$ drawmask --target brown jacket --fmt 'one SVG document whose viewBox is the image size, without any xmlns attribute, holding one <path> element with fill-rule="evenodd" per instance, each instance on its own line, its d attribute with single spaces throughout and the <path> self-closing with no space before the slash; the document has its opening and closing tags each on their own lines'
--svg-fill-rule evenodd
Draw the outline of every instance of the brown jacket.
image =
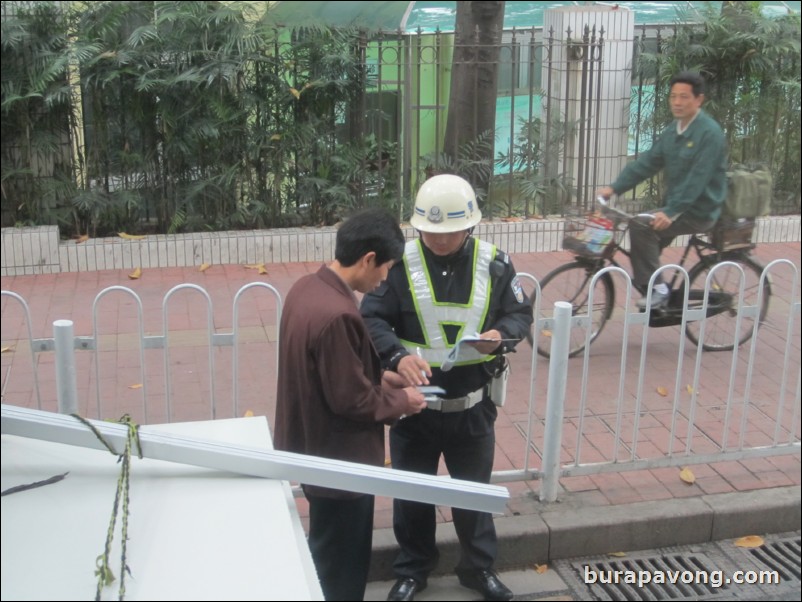
<svg viewBox="0 0 802 602">
<path fill-rule="evenodd" d="M 403 414 L 405 395 L 401 390 L 382 389 L 380 361 L 358 309 L 354 295 L 346 283 L 327 267 L 323 266 L 317 273 L 303 277 L 292 288 L 285 299 L 280 328 L 278 385 L 274 440 L 276 449 L 379 466 L 384 464 L 384 423 L 393 422 Z M 353 497 L 349 492 L 305 486 L 305 491 L 314 495 L 330 497 Z"/>
</svg>

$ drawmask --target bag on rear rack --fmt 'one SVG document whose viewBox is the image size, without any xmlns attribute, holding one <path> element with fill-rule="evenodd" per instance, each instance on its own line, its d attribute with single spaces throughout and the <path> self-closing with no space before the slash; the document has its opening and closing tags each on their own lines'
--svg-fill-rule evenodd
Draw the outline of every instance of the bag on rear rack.
<svg viewBox="0 0 802 602">
<path fill-rule="evenodd" d="M 736 219 L 743 218 L 754 218 L 768 214 L 770 210 L 772 191 L 772 177 L 771 172 L 762 167 L 751 168 L 740 165 L 735 165 L 732 170 L 727 173 L 728 179 L 728 190 L 725 202 L 724 212 L 728 217 Z"/>
<path fill-rule="evenodd" d="M 752 237 L 755 224 L 755 220 L 751 218 L 740 218 L 736 219 L 722 214 L 710 233 L 712 243 L 718 251 L 728 251 L 752 247 Z"/>
<path fill-rule="evenodd" d="M 763 167 L 748 167 L 736 164 L 728 174 L 728 190 L 722 214 L 711 233 L 712 242 L 720 252 L 752 247 L 752 236 L 755 225 L 755 218 L 769 213 L 772 193 L 772 174 Z"/>
</svg>

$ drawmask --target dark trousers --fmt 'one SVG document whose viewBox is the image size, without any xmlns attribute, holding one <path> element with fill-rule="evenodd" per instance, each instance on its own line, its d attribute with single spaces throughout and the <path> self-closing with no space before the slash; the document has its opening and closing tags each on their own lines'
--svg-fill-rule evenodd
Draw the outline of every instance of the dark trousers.
<svg viewBox="0 0 802 602">
<path fill-rule="evenodd" d="M 310 524 L 308 542 L 325 600 L 363 600 L 367 582 L 372 546 L 374 499 L 373 495 L 364 495 L 351 499 L 338 499 L 307 495 L 309 506 Z"/>
<path fill-rule="evenodd" d="M 640 218 L 632 221 L 629 233 L 631 245 L 631 260 L 633 271 L 633 283 L 636 288 L 645 294 L 652 274 L 660 268 L 660 256 L 664 248 L 669 245 L 676 236 L 706 232 L 714 226 L 715 220 L 703 219 L 684 214 L 679 217 L 665 230 L 657 231 L 652 229 L 647 220 Z M 662 279 L 658 276 L 655 280 L 654 284 L 662 283 Z"/>
<path fill-rule="evenodd" d="M 450 475 L 455 478 L 489 484 L 493 463 L 495 439 L 493 426 L 498 411 L 488 399 L 468 410 L 461 412 L 449 413 L 427 410 L 401 421 L 390 430 L 391 457 L 393 468 L 435 475 L 442 455 Z M 433 505 L 395 499 L 393 525 L 400 551 L 394 564 L 394 571 L 398 577 L 411 577 L 425 585 L 429 573 L 436 567 L 439 556 L 435 541 L 436 510 Z M 491 514 L 455 508 L 452 512 L 454 525 L 461 547 L 461 555 L 456 570 L 458 574 L 480 569 L 491 569 L 497 555 L 497 537 Z"/>
</svg>

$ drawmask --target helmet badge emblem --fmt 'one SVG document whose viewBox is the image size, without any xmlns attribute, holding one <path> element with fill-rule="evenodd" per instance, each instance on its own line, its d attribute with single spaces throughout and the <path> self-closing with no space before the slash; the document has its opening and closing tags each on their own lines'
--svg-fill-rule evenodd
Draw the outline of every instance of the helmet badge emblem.
<svg viewBox="0 0 802 602">
<path fill-rule="evenodd" d="M 432 206 L 429 211 L 427 218 L 431 223 L 437 224 L 442 222 L 444 218 L 443 214 L 441 210 L 438 206 Z"/>
</svg>

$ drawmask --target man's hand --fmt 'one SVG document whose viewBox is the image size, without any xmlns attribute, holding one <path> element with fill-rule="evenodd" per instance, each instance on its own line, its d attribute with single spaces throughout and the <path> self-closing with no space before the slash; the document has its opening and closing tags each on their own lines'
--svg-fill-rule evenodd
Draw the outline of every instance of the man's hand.
<svg viewBox="0 0 802 602">
<path fill-rule="evenodd" d="M 416 385 L 428 385 L 431 374 L 431 369 L 427 361 L 420 357 L 412 355 L 407 355 L 400 360 L 397 367 L 397 373 L 405 380 L 405 384 L 409 386 Z"/>
<path fill-rule="evenodd" d="M 407 406 L 404 412 L 404 416 L 416 414 L 423 410 L 427 405 L 423 394 L 415 387 L 407 387 L 402 390 L 407 394 Z"/>
<path fill-rule="evenodd" d="M 476 342 L 468 343 L 480 353 L 484 355 L 488 355 L 496 350 L 501 343 L 502 335 L 498 330 L 493 329 L 480 334 L 480 338 L 489 340 L 486 342 Z"/>
<path fill-rule="evenodd" d="M 654 217 L 651 222 L 651 229 L 658 231 L 664 230 L 670 226 L 674 222 L 666 214 L 661 211 L 658 211 L 653 214 Z"/>
<path fill-rule="evenodd" d="M 400 389 L 408 386 L 404 378 L 397 373 L 390 370 L 385 370 L 382 374 L 382 387 L 386 389 Z"/>
<path fill-rule="evenodd" d="M 614 193 L 614 190 L 608 186 L 597 189 L 596 194 L 595 192 L 596 197 L 601 197 L 605 199 L 609 199 Z"/>
</svg>

